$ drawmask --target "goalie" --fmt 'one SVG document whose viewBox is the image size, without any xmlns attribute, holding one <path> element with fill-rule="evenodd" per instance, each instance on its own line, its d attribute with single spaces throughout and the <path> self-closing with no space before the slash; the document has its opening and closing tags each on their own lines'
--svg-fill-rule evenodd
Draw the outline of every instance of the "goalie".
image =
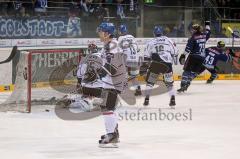
<svg viewBox="0 0 240 159">
<path fill-rule="evenodd" d="M 100 68 L 102 64 L 102 62 L 99 52 L 98 54 L 98 49 L 96 45 L 92 43 L 88 45 L 88 54 L 84 57 L 82 59 L 79 64 L 77 72 L 77 78 L 76 93 L 66 95 L 56 104 L 66 108 L 68 107 L 72 107 L 80 109 L 80 111 L 86 112 L 87 111 L 100 110 L 100 107 L 98 106 L 99 98 L 101 94 L 101 88 L 100 84 L 99 87 L 94 86 L 94 88 L 83 86 L 87 83 L 90 84 L 97 80 L 98 77 L 97 72 Z M 96 97 L 94 98 L 88 98 L 90 97 Z"/>
</svg>

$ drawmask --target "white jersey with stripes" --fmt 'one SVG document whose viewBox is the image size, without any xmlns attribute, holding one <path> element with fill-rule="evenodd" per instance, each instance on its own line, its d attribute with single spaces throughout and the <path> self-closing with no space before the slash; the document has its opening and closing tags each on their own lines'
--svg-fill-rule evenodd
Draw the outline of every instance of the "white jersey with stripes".
<svg viewBox="0 0 240 159">
<path fill-rule="evenodd" d="M 178 49 L 176 47 L 175 43 L 169 38 L 165 36 L 161 36 L 153 39 L 148 42 L 147 42 L 144 53 L 144 57 L 146 57 L 151 58 L 153 54 L 158 54 L 161 59 L 165 62 L 169 63 L 173 63 L 173 57 L 177 56 L 178 54 Z"/>
</svg>

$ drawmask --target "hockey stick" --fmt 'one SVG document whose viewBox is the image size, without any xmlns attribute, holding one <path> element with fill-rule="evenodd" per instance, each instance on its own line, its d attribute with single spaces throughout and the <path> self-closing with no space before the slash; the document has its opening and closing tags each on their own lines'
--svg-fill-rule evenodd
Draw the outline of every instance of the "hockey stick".
<svg viewBox="0 0 240 159">
<path fill-rule="evenodd" d="M 234 47 L 234 33 L 231 27 L 229 26 L 226 28 L 231 32 L 232 38 L 232 47 Z"/>
<path fill-rule="evenodd" d="M 11 61 L 16 54 L 17 52 L 17 46 L 14 46 L 9 57 L 5 60 L 4 61 L 0 61 L 0 64 L 6 63 Z"/>
</svg>

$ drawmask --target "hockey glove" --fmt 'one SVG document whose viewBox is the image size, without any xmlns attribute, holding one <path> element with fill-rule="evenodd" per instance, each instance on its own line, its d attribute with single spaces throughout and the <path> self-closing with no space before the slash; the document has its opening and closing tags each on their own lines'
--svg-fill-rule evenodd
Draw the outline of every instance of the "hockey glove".
<svg viewBox="0 0 240 159">
<path fill-rule="evenodd" d="M 182 65 L 184 65 L 185 61 L 185 54 L 181 54 L 179 59 L 179 63 Z"/>
</svg>

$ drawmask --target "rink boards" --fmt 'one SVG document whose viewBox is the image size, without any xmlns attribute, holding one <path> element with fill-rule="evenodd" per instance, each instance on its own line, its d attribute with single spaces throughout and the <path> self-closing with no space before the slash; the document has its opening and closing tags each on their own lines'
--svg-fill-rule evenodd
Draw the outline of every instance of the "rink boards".
<svg viewBox="0 0 240 159">
<path fill-rule="evenodd" d="M 84 38 L 80 39 L 22 39 L 4 40 L 0 40 L 0 54 L 0 61 L 1 61 L 8 57 L 11 51 L 11 46 L 18 45 L 20 49 L 23 48 L 28 49 L 32 49 L 36 48 L 37 49 L 41 48 L 48 49 L 56 49 L 77 48 L 86 49 L 88 44 L 93 42 L 100 46 L 103 44 L 97 39 L 93 38 L 91 39 Z M 12 91 L 14 87 L 11 83 L 12 83 L 12 62 L 0 65 L 0 92 L 7 91 Z M 174 75 L 174 80 L 181 80 L 182 68 L 183 66 L 178 63 L 178 60 L 176 60 L 173 65 Z M 184 51 L 187 40 L 187 38 L 171 38 L 176 44 L 179 50 L 179 55 Z M 211 38 L 208 42 L 206 47 L 215 46 L 217 41 L 221 40 L 225 41 L 226 45 L 230 47 L 232 44 L 231 38 Z M 218 80 L 240 80 L 240 74 L 219 74 Z M 141 51 L 140 50 L 141 56 L 144 51 L 144 47 L 146 43 L 150 38 L 137 38 L 138 43 Z M 198 77 L 194 80 L 205 80 L 209 78 L 209 73 L 205 72 Z M 240 40 L 236 38 L 235 46 L 240 46 Z M 139 77 L 139 81 L 144 81 L 144 77 Z"/>
</svg>

